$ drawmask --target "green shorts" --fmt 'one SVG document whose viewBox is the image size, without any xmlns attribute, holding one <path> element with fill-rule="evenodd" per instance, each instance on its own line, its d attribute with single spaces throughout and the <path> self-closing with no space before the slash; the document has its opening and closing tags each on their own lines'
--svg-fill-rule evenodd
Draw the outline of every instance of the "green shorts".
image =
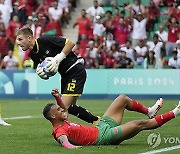
<svg viewBox="0 0 180 154">
<path fill-rule="evenodd" d="M 99 133 L 98 138 L 96 142 L 96 145 L 107 145 L 111 144 L 119 139 L 122 134 L 122 132 L 121 127 L 117 124 L 118 123 L 111 118 L 106 116 L 103 116 L 100 121 L 96 126 L 99 130 Z"/>
</svg>

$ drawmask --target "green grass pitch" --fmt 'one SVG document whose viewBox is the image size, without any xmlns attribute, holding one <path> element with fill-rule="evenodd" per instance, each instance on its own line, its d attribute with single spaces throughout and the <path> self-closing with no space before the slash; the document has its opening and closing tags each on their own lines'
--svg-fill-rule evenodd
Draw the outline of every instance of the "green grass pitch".
<svg viewBox="0 0 180 154">
<path fill-rule="evenodd" d="M 69 150 L 61 147 L 53 138 L 51 134 L 52 132 L 52 126 L 48 121 L 43 118 L 42 114 L 42 110 L 45 105 L 50 102 L 56 102 L 53 100 L 44 100 L 32 99 L 18 100 L 2 99 L 0 103 L 2 107 L 2 116 L 4 120 L 12 125 L 8 127 L 0 126 L 0 154 L 64 154 L 79 154 L 90 153 L 95 154 L 95 153 L 99 154 L 103 153 L 104 154 L 108 153 L 112 154 L 121 153 L 139 153 L 158 149 L 172 146 L 180 144 L 180 143 L 174 143 L 172 139 L 166 143 L 163 139 L 165 137 L 169 137 L 180 138 L 180 118 L 174 119 L 160 128 L 155 130 L 147 131 L 142 132 L 135 137 L 129 140 L 125 141 L 120 145 L 116 146 L 88 146 L 81 148 L 83 149 Z M 79 99 L 78 104 L 86 108 L 90 111 L 96 115 L 102 116 L 107 107 L 108 107 L 113 100 L 85 100 Z M 162 141 L 159 146 L 153 149 L 148 146 L 147 142 L 147 138 L 150 133 L 160 133 Z M 126 111 L 123 120 L 122 124 L 129 121 L 137 119 L 147 119 L 147 117 L 139 113 Z M 163 113 L 172 109 L 173 109 L 178 102 L 178 100 L 164 100 L 163 108 L 158 113 Z M 148 106 L 152 106 L 156 100 L 137 100 Z M 78 122 L 82 124 L 87 124 L 73 116 L 69 116 L 69 120 Z M 6 118 L 19 117 L 23 117 L 25 116 L 32 116 L 32 118 L 24 119 L 8 119 Z M 180 149 L 177 149 L 166 153 L 180 153 Z"/>
</svg>

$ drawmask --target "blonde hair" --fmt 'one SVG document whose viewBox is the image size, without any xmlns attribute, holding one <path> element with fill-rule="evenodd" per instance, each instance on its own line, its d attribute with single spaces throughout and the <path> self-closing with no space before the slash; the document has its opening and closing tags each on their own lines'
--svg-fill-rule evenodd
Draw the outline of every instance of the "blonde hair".
<svg viewBox="0 0 180 154">
<path fill-rule="evenodd" d="M 33 32 L 30 27 L 26 26 L 23 27 L 16 32 L 16 36 L 21 35 L 28 35 L 33 36 Z"/>
</svg>

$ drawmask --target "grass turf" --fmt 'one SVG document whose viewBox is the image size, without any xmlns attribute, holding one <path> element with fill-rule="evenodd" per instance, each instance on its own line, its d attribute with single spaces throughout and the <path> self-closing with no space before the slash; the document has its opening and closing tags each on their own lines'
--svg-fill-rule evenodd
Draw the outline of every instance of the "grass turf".
<svg viewBox="0 0 180 154">
<path fill-rule="evenodd" d="M 172 143 L 173 139 L 169 144 L 169 142 L 165 143 L 163 139 L 165 137 L 171 137 L 180 138 L 180 134 L 178 130 L 180 129 L 180 118 L 176 118 L 160 128 L 155 130 L 147 131 L 142 132 L 135 137 L 129 140 L 125 141 L 120 145 L 116 146 L 88 146 L 81 148 L 83 149 L 69 150 L 61 147 L 53 138 L 51 134 L 52 133 L 52 129 L 51 125 L 48 121 L 44 119 L 41 113 L 44 106 L 49 102 L 54 102 L 54 100 L 38 100 L 34 99 L 24 100 L 13 100 L 5 99 L 0 101 L 2 108 L 2 116 L 6 122 L 11 123 L 11 127 L 0 126 L 0 153 L 3 154 L 53 154 L 66 153 L 70 154 L 89 153 L 95 154 L 96 153 L 100 154 L 101 153 L 115 153 L 139 153 L 162 148 L 168 147 L 180 144 L 180 143 Z M 86 108 L 96 115 L 102 116 L 107 107 L 111 104 L 112 100 L 79 100 L 77 104 Z M 153 132 L 154 133 L 160 133 L 162 141 L 160 145 L 154 149 L 150 148 L 147 143 L 147 139 L 148 135 Z M 147 117 L 139 113 L 126 111 L 123 120 L 122 124 L 129 121 L 137 119 L 147 119 Z M 164 105 L 159 113 L 163 113 L 173 109 L 178 102 L 177 100 L 164 100 Z M 154 104 L 155 100 L 138 100 L 147 106 L 151 106 Z M 72 116 L 69 116 L 69 120 L 77 122 L 83 124 L 88 124 Z M 6 119 L 7 118 L 16 117 L 20 117 L 22 116 L 32 116 L 32 118 L 26 119 Z M 178 150 L 171 151 L 171 153 L 180 153 L 180 149 Z"/>
</svg>

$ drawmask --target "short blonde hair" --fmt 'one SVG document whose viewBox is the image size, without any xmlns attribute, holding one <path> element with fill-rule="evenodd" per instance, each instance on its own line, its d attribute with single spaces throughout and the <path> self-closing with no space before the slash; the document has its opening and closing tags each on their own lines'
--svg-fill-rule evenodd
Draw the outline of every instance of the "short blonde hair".
<svg viewBox="0 0 180 154">
<path fill-rule="evenodd" d="M 28 35 L 33 36 L 33 32 L 30 27 L 26 26 L 23 27 L 16 32 L 16 36 L 21 35 Z"/>
</svg>

